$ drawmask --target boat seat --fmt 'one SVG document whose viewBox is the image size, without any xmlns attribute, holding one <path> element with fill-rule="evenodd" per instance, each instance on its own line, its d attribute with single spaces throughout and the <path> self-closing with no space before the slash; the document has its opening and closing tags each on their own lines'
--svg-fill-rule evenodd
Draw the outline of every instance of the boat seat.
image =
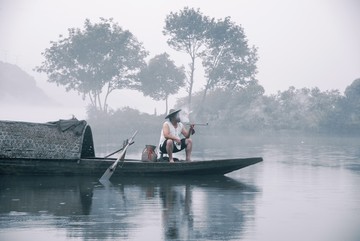
<svg viewBox="0 0 360 241">
<path fill-rule="evenodd" d="M 168 162 L 168 155 L 166 153 L 162 153 L 159 149 L 159 156 L 157 160 L 157 161 L 162 162 L 166 161 L 165 159 L 166 157 Z M 164 159 L 164 155 L 166 155 L 166 156 Z"/>
</svg>

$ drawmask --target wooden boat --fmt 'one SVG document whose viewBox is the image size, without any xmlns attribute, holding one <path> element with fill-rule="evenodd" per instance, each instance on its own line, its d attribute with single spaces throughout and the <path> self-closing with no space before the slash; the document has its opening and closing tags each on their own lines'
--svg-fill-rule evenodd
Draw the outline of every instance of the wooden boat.
<svg viewBox="0 0 360 241">
<path fill-rule="evenodd" d="M 8 121 L 0 121 L 0 175 L 8 174 L 25 175 L 64 175 L 95 176 L 99 177 L 115 162 L 115 158 L 96 158 L 94 149 L 91 127 L 84 121 L 79 121 L 75 119 L 63 120 L 41 124 L 37 123 L 18 122 Z M 168 162 L 150 162 L 132 159 L 126 159 L 120 162 L 113 176 L 121 176 L 126 175 L 137 176 L 160 175 L 222 175 L 257 163 L 262 161 L 261 157 L 254 158 L 244 158 L 170 163 Z"/>
<path fill-rule="evenodd" d="M 126 159 L 120 162 L 113 176 L 144 176 L 175 175 L 222 175 L 257 163 L 262 161 L 261 157 L 251 158 L 228 159 L 203 161 L 181 162 L 170 163 L 168 162 L 148 162 L 132 159 Z M 84 159 L 74 160 L 55 159 L 51 160 L 37 159 L 0 159 L 0 174 L 31 175 L 65 175 L 94 176 L 102 177 L 101 176 L 105 171 L 116 159 L 111 158 L 105 159 L 101 158 L 88 158 Z"/>
</svg>

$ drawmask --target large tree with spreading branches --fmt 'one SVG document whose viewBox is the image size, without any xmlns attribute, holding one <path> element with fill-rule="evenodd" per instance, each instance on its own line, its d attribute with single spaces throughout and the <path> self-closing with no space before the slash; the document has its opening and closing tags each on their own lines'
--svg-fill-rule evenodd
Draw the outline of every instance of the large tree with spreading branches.
<svg viewBox="0 0 360 241">
<path fill-rule="evenodd" d="M 65 87 L 67 91 L 74 90 L 83 95 L 83 98 L 89 97 L 92 106 L 101 111 L 107 112 L 108 108 L 107 101 L 110 94 L 116 89 L 131 88 L 133 84 L 137 79 L 140 71 L 145 65 L 144 59 L 148 54 L 144 49 L 142 45 L 129 30 L 124 30 L 116 23 L 111 19 L 107 19 L 101 18 L 99 23 L 92 23 L 87 18 L 83 29 L 75 28 L 69 28 L 67 37 L 60 35 L 60 39 L 56 42 L 52 41 L 51 46 L 42 53 L 45 59 L 40 66 L 34 68 L 39 72 L 47 73 L 48 81 Z"/>
<path fill-rule="evenodd" d="M 257 72 L 256 63 L 258 58 L 256 48 L 249 46 L 246 36 L 242 27 L 231 21 L 230 17 L 223 19 L 216 20 L 202 14 L 199 9 L 196 9 L 186 7 L 182 10 L 175 13 L 171 12 L 166 18 L 163 32 L 168 38 L 167 42 L 170 47 L 178 51 L 186 53 L 190 56 L 191 61 L 189 65 L 190 69 L 188 79 L 188 104 L 191 108 L 192 91 L 194 82 L 195 64 L 197 59 L 201 58 L 205 73 L 206 83 L 204 87 L 203 104 L 208 90 L 216 88 L 226 88 L 230 90 L 239 90 L 255 83 L 250 82 L 256 82 L 255 76 Z"/>
<path fill-rule="evenodd" d="M 177 51 L 183 52 L 189 55 L 191 61 L 189 65 L 189 75 L 187 79 L 188 103 L 189 107 L 191 107 L 191 101 L 193 89 L 195 68 L 195 64 L 197 59 L 201 54 L 205 47 L 206 41 L 206 34 L 208 30 L 209 26 L 210 19 L 202 14 L 199 9 L 196 10 L 192 8 L 185 7 L 184 9 L 179 12 L 172 12 L 167 16 L 165 20 L 165 24 L 163 34 L 168 37 L 167 42 L 169 46 Z"/>
</svg>

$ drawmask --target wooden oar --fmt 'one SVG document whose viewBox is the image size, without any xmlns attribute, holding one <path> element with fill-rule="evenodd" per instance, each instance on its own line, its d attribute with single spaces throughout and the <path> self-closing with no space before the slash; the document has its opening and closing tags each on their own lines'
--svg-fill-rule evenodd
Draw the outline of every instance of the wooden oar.
<svg viewBox="0 0 360 241">
<path fill-rule="evenodd" d="M 109 154 L 102 158 L 104 158 L 105 159 L 123 150 L 123 147 Z"/>
<path fill-rule="evenodd" d="M 109 154 L 102 158 L 105 159 L 123 150 L 127 143 L 125 143 L 129 140 L 125 140 L 123 144 L 123 145 L 124 146 L 119 149 Z M 128 145 L 131 145 L 135 142 L 132 142 Z"/>
<path fill-rule="evenodd" d="M 114 172 L 120 160 L 124 158 L 125 154 L 125 153 L 127 149 L 133 142 L 136 135 L 138 131 L 135 131 L 135 132 L 131 138 L 130 138 L 117 159 L 116 160 L 105 172 L 99 180 L 101 182 L 105 182 L 109 180 Z"/>
</svg>

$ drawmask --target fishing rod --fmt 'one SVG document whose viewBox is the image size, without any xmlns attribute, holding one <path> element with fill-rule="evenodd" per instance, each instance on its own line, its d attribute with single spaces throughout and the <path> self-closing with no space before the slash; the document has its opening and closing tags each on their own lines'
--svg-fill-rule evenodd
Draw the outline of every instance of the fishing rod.
<svg viewBox="0 0 360 241">
<path fill-rule="evenodd" d="M 207 126 L 210 124 L 206 123 L 186 123 L 184 124 L 189 125 L 202 126 Z"/>
</svg>

